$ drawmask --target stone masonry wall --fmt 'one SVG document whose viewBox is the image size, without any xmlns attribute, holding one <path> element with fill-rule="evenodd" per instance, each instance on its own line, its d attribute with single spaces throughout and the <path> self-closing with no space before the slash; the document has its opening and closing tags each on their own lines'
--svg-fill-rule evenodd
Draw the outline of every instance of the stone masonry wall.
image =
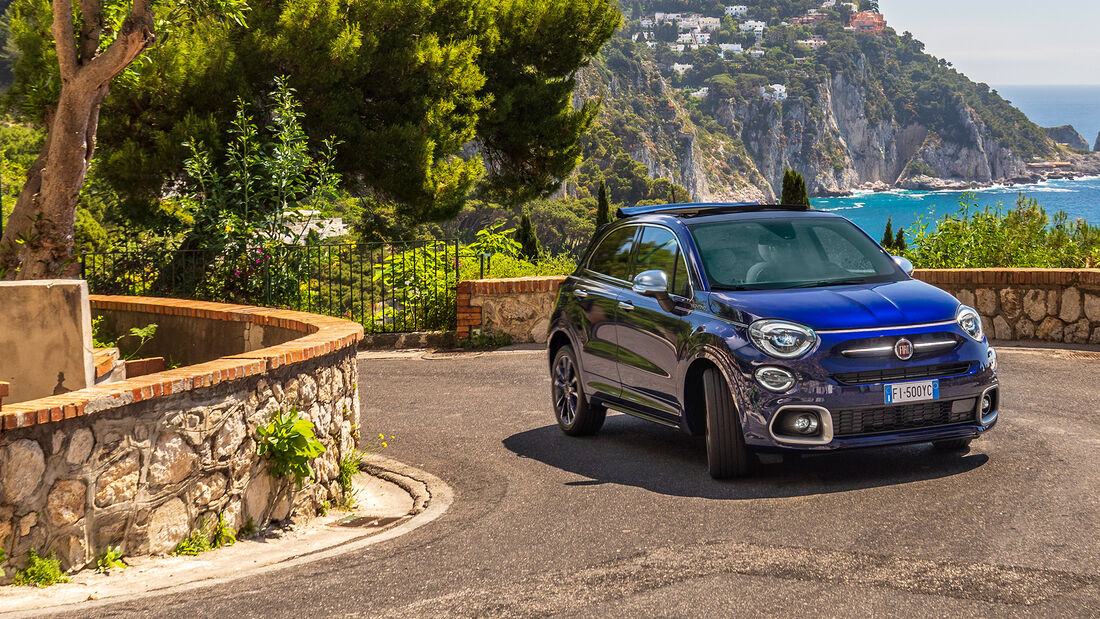
<svg viewBox="0 0 1100 619">
<path fill-rule="evenodd" d="M 1077 344 L 1100 344 L 1100 269 L 974 269 L 962 270 L 938 269 L 916 271 L 917 277 L 952 293 L 963 303 L 975 308 L 981 315 L 987 333 L 991 338 L 1001 340 L 1033 340 Z"/>
<path fill-rule="evenodd" d="M 1100 344 L 1100 269 L 932 269 L 915 271 L 914 277 L 947 290 L 980 313 L 990 338 L 1001 340 L 1034 340 L 1082 344 Z M 563 277 L 539 277 L 502 280 L 477 280 L 460 282 L 458 292 L 458 335 L 465 338 L 472 330 L 483 329 L 509 333 L 515 342 L 544 342 L 549 318 Z"/>
<path fill-rule="evenodd" d="M 9 580 L 30 547 L 42 553 L 55 552 L 66 569 L 85 566 L 108 546 L 119 545 L 126 556 L 169 552 L 192 530 L 222 514 L 231 528 L 240 528 L 251 518 L 258 528 L 272 521 L 306 521 L 325 503 L 339 502 L 338 464 L 342 456 L 357 445 L 358 403 L 356 345 L 363 332 L 355 323 L 291 312 L 251 308 L 251 318 L 303 332 L 301 337 L 270 348 L 54 397 L 3 407 L 0 440 L 0 542 L 9 559 L 0 570 L 0 583 Z M 294 407 L 309 418 L 327 452 L 312 462 L 316 478 L 299 488 L 293 479 L 274 479 L 268 472 L 267 460 L 256 455 L 257 427 L 269 422 L 274 413 Z M 212 308 L 207 303 L 199 312 L 240 310 Z"/>
</svg>

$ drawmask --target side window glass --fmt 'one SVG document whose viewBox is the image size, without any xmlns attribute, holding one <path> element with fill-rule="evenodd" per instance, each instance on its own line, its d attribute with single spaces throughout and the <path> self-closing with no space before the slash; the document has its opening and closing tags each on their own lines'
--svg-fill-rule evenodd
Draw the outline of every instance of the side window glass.
<svg viewBox="0 0 1100 619">
<path fill-rule="evenodd" d="M 629 281 L 631 276 L 630 261 L 636 226 L 626 226 L 610 233 L 601 241 L 589 260 L 588 269 L 617 279 Z"/>
<path fill-rule="evenodd" d="M 639 273 L 648 270 L 662 270 L 669 279 L 669 292 L 681 296 L 690 296 L 690 284 L 684 259 L 680 252 L 679 245 L 675 236 L 672 232 L 664 228 L 644 226 L 638 247 L 635 272 Z"/>
</svg>

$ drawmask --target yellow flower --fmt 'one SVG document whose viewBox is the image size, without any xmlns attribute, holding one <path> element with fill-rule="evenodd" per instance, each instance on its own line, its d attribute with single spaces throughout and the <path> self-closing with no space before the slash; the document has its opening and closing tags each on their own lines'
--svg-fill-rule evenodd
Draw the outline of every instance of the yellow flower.
<svg viewBox="0 0 1100 619">
<path fill-rule="evenodd" d="M 379 434 L 379 439 L 383 439 L 385 438 L 384 434 L 379 433 L 381 434 Z"/>
<path fill-rule="evenodd" d="M 388 444 L 386 442 L 382 442 L 382 447 L 384 448 L 388 447 Z"/>
</svg>

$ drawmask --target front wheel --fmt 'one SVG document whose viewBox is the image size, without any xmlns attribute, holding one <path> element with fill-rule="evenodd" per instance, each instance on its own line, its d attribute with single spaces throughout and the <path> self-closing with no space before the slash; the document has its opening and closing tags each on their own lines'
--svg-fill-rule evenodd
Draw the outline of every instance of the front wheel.
<svg viewBox="0 0 1100 619">
<path fill-rule="evenodd" d="M 575 355 L 570 346 L 564 346 L 555 354 L 551 367 L 551 387 L 555 416 L 559 426 L 566 434 L 573 436 L 591 435 L 599 431 L 605 421 L 606 407 L 590 404 L 583 393 L 580 374 Z"/>
<path fill-rule="evenodd" d="M 713 478 L 720 479 L 746 476 L 750 471 L 751 459 L 743 437 L 743 433 L 731 392 L 724 378 L 716 368 L 709 368 L 703 371 L 703 380 L 706 409 L 706 440 L 709 472 Z"/>
</svg>

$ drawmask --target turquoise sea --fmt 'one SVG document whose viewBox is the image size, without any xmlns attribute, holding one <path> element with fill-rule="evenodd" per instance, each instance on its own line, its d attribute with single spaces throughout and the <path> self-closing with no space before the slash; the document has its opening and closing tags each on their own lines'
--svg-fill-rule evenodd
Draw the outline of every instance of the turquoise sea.
<svg viewBox="0 0 1100 619">
<path fill-rule="evenodd" d="M 839 198 L 815 198 L 811 201 L 816 209 L 835 212 L 846 217 L 858 225 L 876 239 L 881 238 L 888 218 L 892 218 L 894 226 L 909 227 L 923 217 L 927 219 L 940 219 L 946 214 L 958 212 L 960 200 L 967 194 L 951 191 L 898 191 L 878 192 L 858 192 L 851 196 Z M 1065 211 L 1071 218 L 1083 218 L 1094 224 L 1100 224 L 1100 176 L 1073 180 L 1053 180 L 1031 185 L 997 186 L 970 191 L 970 196 L 980 205 L 993 205 L 999 202 L 1007 209 L 1014 207 L 1019 192 L 1036 199 L 1050 215 L 1059 210 Z"/>
<path fill-rule="evenodd" d="M 957 212 L 963 194 L 959 192 L 892 191 L 881 193 L 859 193 L 849 197 L 812 200 L 815 208 L 836 212 L 849 218 L 877 239 L 881 237 L 888 218 L 892 217 L 894 225 L 908 228 L 920 217 L 940 219 L 945 214 Z M 997 91 L 1041 126 L 1056 126 L 1072 124 L 1091 146 L 1100 131 L 1100 86 L 998 86 Z M 974 199 L 981 205 L 1001 203 L 1007 208 L 1013 207 L 1020 192 L 1036 199 L 1050 214 L 1063 209 L 1072 218 L 1083 218 L 1094 224 L 1100 224 L 1100 178 L 1060 180 L 1009 187 L 997 186 L 974 191 Z"/>
</svg>

